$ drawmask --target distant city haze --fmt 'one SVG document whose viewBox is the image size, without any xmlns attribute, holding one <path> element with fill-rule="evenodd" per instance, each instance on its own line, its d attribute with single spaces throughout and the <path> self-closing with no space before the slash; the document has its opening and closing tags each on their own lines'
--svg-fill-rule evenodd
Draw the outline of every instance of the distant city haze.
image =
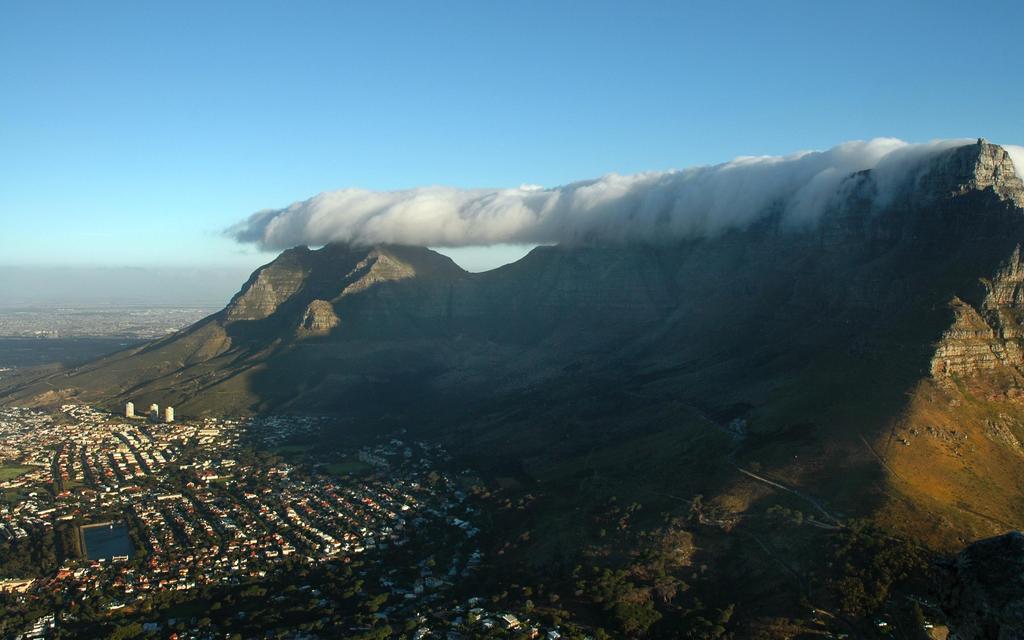
<svg viewBox="0 0 1024 640">
<path fill-rule="evenodd" d="M 136 305 L 155 306 L 222 307 L 241 286 L 248 276 L 249 270 L 242 266 L 210 267 L 108 267 L 86 266 L 0 266 L 0 308 L 13 308 L 37 306 L 131 306 Z"/>
<path fill-rule="evenodd" d="M 254 269 L 272 260 L 275 254 L 255 254 L 245 264 L 180 266 L 93 266 L 0 265 L 0 309 L 39 306 L 179 306 L 218 309 L 224 306 L 241 287 Z M 468 271 L 477 272 L 494 268 L 517 260 L 532 249 L 534 245 L 497 245 L 492 247 L 467 247 L 439 250 Z"/>
</svg>

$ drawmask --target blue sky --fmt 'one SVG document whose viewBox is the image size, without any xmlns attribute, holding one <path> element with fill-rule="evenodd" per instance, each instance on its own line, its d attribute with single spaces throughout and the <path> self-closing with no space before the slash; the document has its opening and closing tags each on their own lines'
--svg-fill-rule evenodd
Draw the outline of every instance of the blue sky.
<svg viewBox="0 0 1024 640">
<path fill-rule="evenodd" d="M 343 188 L 391 189 L 440 184 L 464 187 L 551 186 L 613 172 L 626 173 L 722 162 L 737 156 L 826 148 L 846 140 L 891 136 L 913 141 L 982 135 L 999 142 L 1024 143 L 1024 61 L 1019 44 L 1024 2 L 549 2 L 341 3 L 13 2 L 0 3 L 0 264 L 197 266 L 247 269 L 269 258 L 223 237 L 221 230 L 260 209 L 281 207 L 325 190 Z M 460 257 L 476 265 L 515 251 L 465 254 Z"/>
</svg>

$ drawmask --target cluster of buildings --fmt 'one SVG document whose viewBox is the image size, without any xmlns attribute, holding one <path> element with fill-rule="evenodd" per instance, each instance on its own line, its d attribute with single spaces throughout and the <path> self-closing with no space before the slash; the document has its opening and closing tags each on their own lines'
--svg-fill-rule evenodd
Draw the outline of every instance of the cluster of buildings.
<svg viewBox="0 0 1024 640">
<path fill-rule="evenodd" d="M 66 404 L 58 415 L 17 408 L 0 408 L 0 471 L 9 470 L 0 481 L 0 491 L 13 499 L 0 501 L 0 540 L 29 537 L 32 533 L 60 521 L 82 522 L 100 514 L 119 513 L 152 490 L 139 487 L 145 479 L 163 479 L 166 467 L 187 451 L 217 442 L 219 446 L 238 446 L 240 424 L 236 421 L 210 420 L 186 424 L 149 423 L 119 419 L 85 406 Z"/>
<path fill-rule="evenodd" d="M 0 538 L 31 537 L 63 521 L 75 527 L 110 521 L 125 530 L 132 553 L 102 553 L 83 547 L 83 558 L 69 559 L 50 577 L 17 583 L 19 591 L 62 596 L 64 602 L 103 594 L 105 606 L 115 610 L 164 591 L 185 591 L 207 584 L 231 584 L 263 578 L 284 562 L 315 563 L 348 559 L 406 545 L 414 532 L 430 531 L 428 538 L 445 539 L 451 555 L 439 563 L 423 561 L 408 575 L 392 575 L 385 586 L 395 601 L 409 608 L 445 591 L 475 570 L 481 560 L 472 508 L 465 504 L 466 497 L 439 466 L 450 457 L 437 445 L 393 439 L 349 453 L 345 464 L 335 464 L 317 454 L 257 455 L 257 451 L 302 451 L 304 447 L 287 443 L 324 425 L 315 418 L 213 419 L 153 422 L 131 418 L 131 404 L 122 418 L 81 405 L 66 405 L 55 415 L 20 409 L 0 409 L 0 465 L 16 465 L 25 471 L 0 483 L 0 490 L 22 492 L 22 500 L 0 502 Z M 358 466 L 361 459 L 363 473 L 351 474 L 337 469 Z"/>
<path fill-rule="evenodd" d="M 466 640 L 479 637 L 507 637 L 528 638 L 532 640 L 561 640 L 570 636 L 560 625 L 545 624 L 534 619 L 530 613 L 516 612 L 498 607 L 481 597 L 475 596 L 464 600 L 456 601 L 432 608 L 417 611 L 410 617 L 418 623 L 409 637 L 415 640 Z"/>
<path fill-rule="evenodd" d="M 151 422 L 161 422 L 169 424 L 174 422 L 174 408 L 171 406 L 166 406 L 161 417 L 160 408 L 158 404 L 154 403 L 149 406 L 148 417 Z M 134 419 L 140 417 L 135 414 L 135 406 L 133 402 L 129 401 L 125 404 L 124 416 L 129 419 Z"/>
<path fill-rule="evenodd" d="M 152 308 L 104 306 L 77 307 L 62 305 L 58 307 L 17 307 L 0 309 L 0 335 L 40 339 L 116 337 L 120 338 L 146 340 L 162 337 L 183 327 L 193 324 L 218 309 L 202 307 L 156 307 Z"/>
</svg>

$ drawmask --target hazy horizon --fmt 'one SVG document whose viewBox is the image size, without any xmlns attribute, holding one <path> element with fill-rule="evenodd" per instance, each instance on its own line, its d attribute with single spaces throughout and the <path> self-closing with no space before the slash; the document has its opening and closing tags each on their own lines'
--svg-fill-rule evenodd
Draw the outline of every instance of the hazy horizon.
<svg viewBox="0 0 1024 640">
<path fill-rule="evenodd" d="M 175 265 L 76 265 L 72 264 L 34 265 L 0 264 L 0 310 L 34 306 L 178 306 L 220 309 L 240 289 L 253 270 L 273 259 L 276 254 L 269 253 L 252 260 L 252 264 L 179 266 Z M 519 259 L 531 250 L 534 246 L 501 245 L 487 248 L 471 247 L 452 249 L 440 248 L 436 250 L 450 257 L 463 268 L 471 272 L 485 271 Z"/>
</svg>

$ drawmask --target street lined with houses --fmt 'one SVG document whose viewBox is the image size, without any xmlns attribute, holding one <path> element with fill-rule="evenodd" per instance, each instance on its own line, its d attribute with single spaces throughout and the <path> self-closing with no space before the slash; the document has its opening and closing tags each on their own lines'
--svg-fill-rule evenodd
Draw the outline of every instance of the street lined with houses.
<svg viewBox="0 0 1024 640">
<path fill-rule="evenodd" d="M 0 486 L 0 544 L 36 549 L 53 541 L 57 561 L 52 571 L 16 576 L 0 575 L 0 589 L 27 599 L 54 598 L 112 612 L 135 610 L 152 597 L 210 587 L 232 587 L 273 577 L 278 567 L 344 562 L 400 550 L 414 538 L 438 541 L 443 551 L 416 560 L 407 570 L 392 569 L 374 578 L 391 598 L 390 613 L 428 606 L 431 620 L 416 637 L 435 637 L 429 628 L 468 623 L 462 607 L 442 595 L 473 572 L 482 563 L 474 512 L 458 482 L 442 469 L 450 457 L 438 444 L 389 438 L 351 451 L 335 463 L 305 454 L 309 447 L 295 443 L 319 429 L 319 418 L 283 417 L 167 421 L 114 415 L 85 406 L 68 404 L 55 414 L 17 408 L 0 409 L 0 468 L 6 471 Z M 25 637 L 47 637 L 50 629 L 75 620 L 75 607 L 52 618 L 36 620 Z M 512 624 L 477 610 L 473 624 Z M 516 628 L 522 624 L 509 612 Z"/>
</svg>

